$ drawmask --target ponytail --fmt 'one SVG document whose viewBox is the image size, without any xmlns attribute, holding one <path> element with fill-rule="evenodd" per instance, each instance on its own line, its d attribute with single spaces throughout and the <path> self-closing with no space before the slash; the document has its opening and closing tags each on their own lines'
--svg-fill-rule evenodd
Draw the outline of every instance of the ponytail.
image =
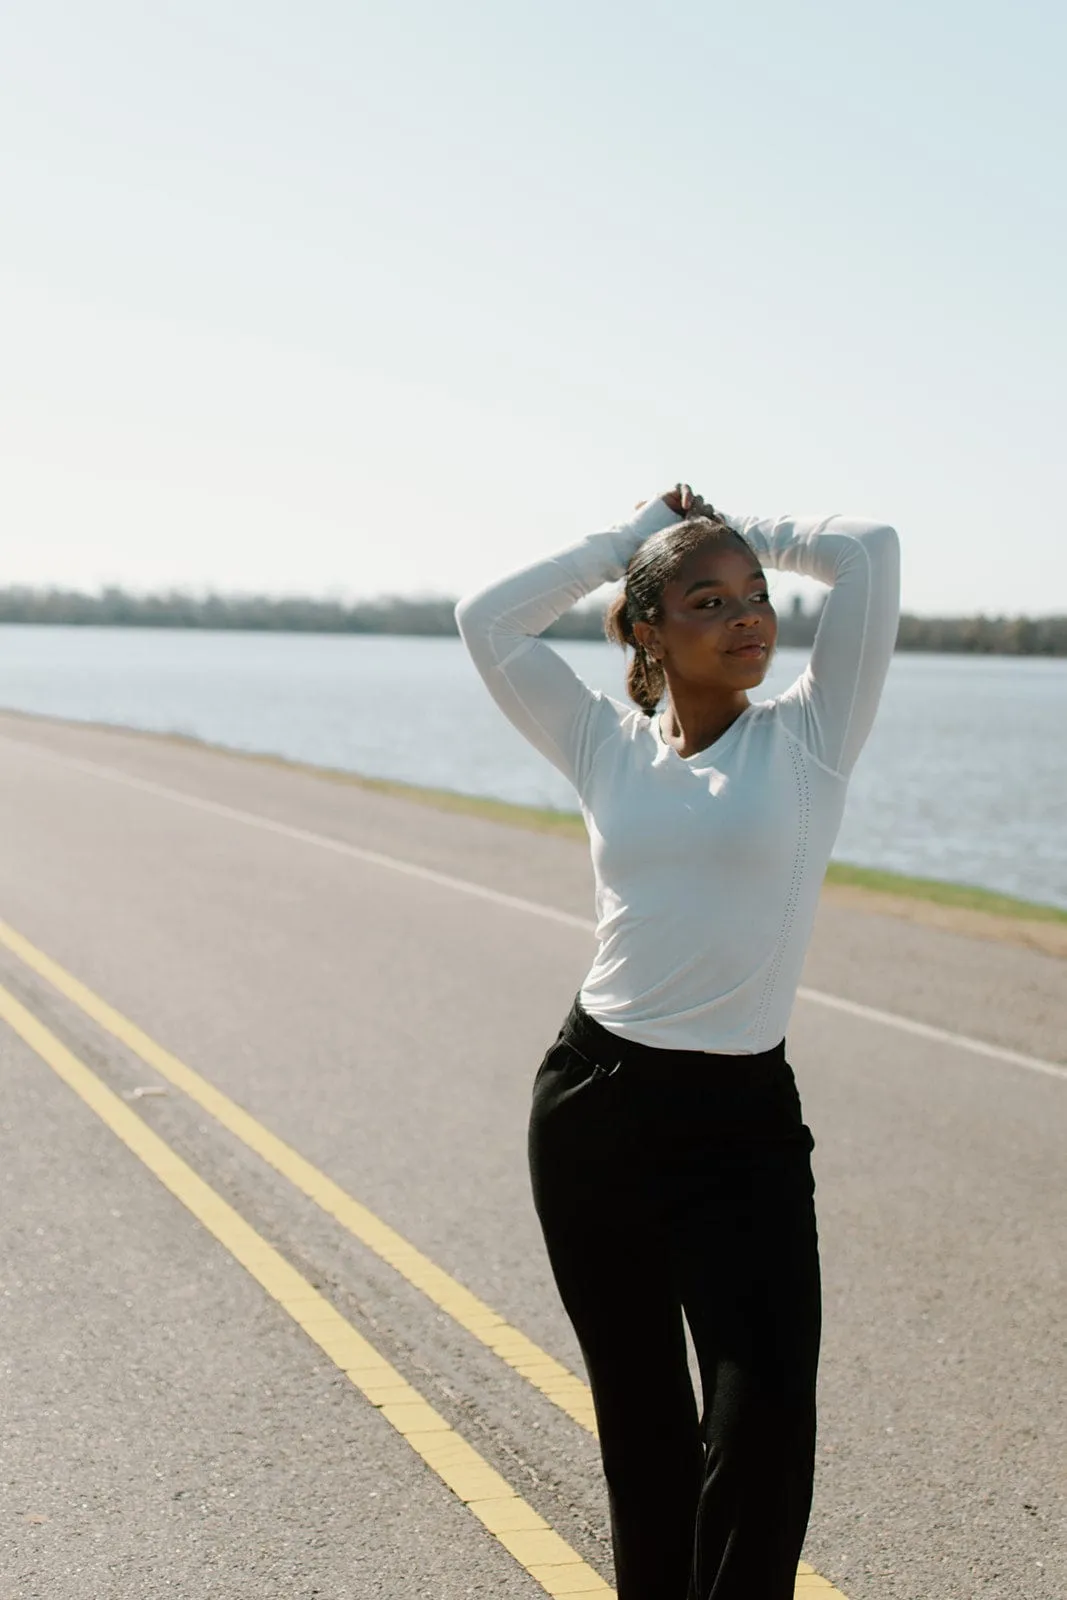
<svg viewBox="0 0 1067 1600">
<path fill-rule="evenodd" d="M 612 602 L 605 617 L 605 635 L 610 640 L 635 651 L 627 666 L 627 691 L 631 699 L 649 716 L 654 713 L 662 698 L 666 682 L 662 664 L 650 656 L 634 635 L 626 592 L 622 592 Z"/>
</svg>

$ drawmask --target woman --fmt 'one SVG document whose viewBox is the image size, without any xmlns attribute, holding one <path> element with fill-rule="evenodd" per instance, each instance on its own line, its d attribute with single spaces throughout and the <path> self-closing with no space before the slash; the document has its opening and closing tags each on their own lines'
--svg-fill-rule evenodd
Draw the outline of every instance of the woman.
<svg viewBox="0 0 1067 1600">
<path fill-rule="evenodd" d="M 791 1600 L 812 1498 L 821 1295 L 810 1134 L 785 1052 L 785 1034 L 851 770 L 871 727 L 896 638 L 900 551 L 893 527 L 844 516 L 766 519 L 725 516 L 681 483 L 622 523 L 495 583 L 456 606 L 460 632 L 491 693 L 510 720 L 576 787 L 590 837 L 596 884 L 598 953 L 534 1082 L 529 1145 L 534 1196 L 556 1282 L 588 1366 L 608 1490 L 619 1600 Z M 636 710 L 588 687 L 538 635 L 584 595 L 625 572 L 625 587 L 608 612 L 608 635 L 633 649 L 627 685 Z M 807 668 L 777 699 L 750 701 L 772 658 L 777 628 L 763 567 L 810 575 L 831 586 Z M 687 1364 L 683 1314 L 698 1356 L 704 1407 L 699 1418 Z"/>
</svg>

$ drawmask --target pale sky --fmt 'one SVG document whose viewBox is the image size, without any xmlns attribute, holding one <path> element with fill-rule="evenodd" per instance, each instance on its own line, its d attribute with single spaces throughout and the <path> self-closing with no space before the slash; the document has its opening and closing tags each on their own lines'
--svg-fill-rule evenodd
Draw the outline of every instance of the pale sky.
<svg viewBox="0 0 1067 1600">
<path fill-rule="evenodd" d="M 0 19 L 0 582 L 313 593 L 459 593 L 608 524 L 681 477 L 725 510 L 766 514 L 845 512 L 892 521 L 902 534 L 905 608 L 921 612 L 1067 612 L 1065 215 L 1067 12 L 1058 0 L 912 0 L 876 7 L 851 0 L 686 0 L 658 7 L 625 0 L 169 0 L 33 0 Z"/>
</svg>

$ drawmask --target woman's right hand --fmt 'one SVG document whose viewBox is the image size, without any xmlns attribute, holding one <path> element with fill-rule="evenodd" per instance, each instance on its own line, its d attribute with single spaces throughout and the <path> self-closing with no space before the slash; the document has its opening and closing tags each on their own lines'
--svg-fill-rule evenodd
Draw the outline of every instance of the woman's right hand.
<svg viewBox="0 0 1067 1600">
<path fill-rule="evenodd" d="M 695 496 L 690 486 L 685 483 L 677 483 L 672 490 L 663 493 L 660 497 L 671 510 L 677 515 L 686 516 L 698 501 L 702 507 L 703 503 L 700 496 Z M 634 509 L 640 509 L 649 502 L 643 500 L 636 505 Z"/>
</svg>

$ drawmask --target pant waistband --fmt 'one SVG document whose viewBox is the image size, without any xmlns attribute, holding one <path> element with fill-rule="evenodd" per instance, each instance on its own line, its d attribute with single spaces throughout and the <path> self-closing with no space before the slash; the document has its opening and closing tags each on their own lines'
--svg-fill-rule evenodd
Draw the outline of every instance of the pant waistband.
<svg viewBox="0 0 1067 1600">
<path fill-rule="evenodd" d="M 611 1072 L 615 1066 L 625 1064 L 630 1070 L 646 1067 L 653 1072 L 661 1073 L 672 1068 L 706 1072 L 735 1068 L 738 1072 L 757 1075 L 770 1069 L 786 1066 L 785 1037 L 767 1051 L 744 1054 L 671 1049 L 649 1045 L 614 1034 L 589 1015 L 577 995 L 560 1031 L 569 1043 L 606 1072 Z"/>
</svg>

